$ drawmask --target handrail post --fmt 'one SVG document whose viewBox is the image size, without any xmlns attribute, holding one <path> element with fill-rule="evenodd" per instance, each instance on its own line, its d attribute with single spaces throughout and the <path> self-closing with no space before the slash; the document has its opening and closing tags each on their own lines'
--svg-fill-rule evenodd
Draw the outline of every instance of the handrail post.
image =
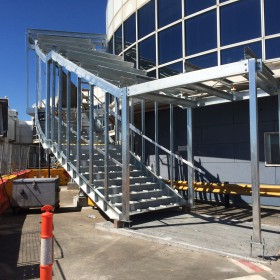
<svg viewBox="0 0 280 280">
<path fill-rule="evenodd" d="M 81 87 L 81 79 L 82 78 L 78 77 L 77 86 L 77 117 L 76 115 L 77 121 L 77 126 L 76 131 L 77 129 L 76 142 L 76 160 L 77 158 L 76 166 L 77 172 L 80 172 L 81 160 L 81 96 L 82 92 Z"/>
<path fill-rule="evenodd" d="M 59 84 L 58 101 L 58 149 L 61 150 L 62 134 L 62 77 L 63 73 L 62 66 L 59 66 Z"/>
<path fill-rule="evenodd" d="M 45 131 L 46 139 L 48 140 L 50 137 L 50 63 L 52 62 L 48 61 L 47 60 L 46 67 L 46 96 L 45 113 Z"/>
<path fill-rule="evenodd" d="M 54 135 L 55 137 L 55 103 L 56 85 L 56 62 L 53 61 L 52 66 L 52 98 L 51 102 L 52 106 L 51 115 L 51 141 L 54 142 L 55 140 Z"/>
<path fill-rule="evenodd" d="M 156 102 L 154 103 L 155 119 L 155 143 L 157 143 L 159 142 L 158 131 L 158 102 Z M 158 147 L 159 146 L 155 145 L 155 172 L 158 177 L 160 173 L 159 166 L 159 152 Z"/>
<path fill-rule="evenodd" d="M 170 153 L 171 151 L 170 158 L 170 178 L 171 182 L 170 184 L 171 188 L 173 188 L 174 182 L 174 156 L 173 158 L 174 150 L 174 145 L 173 141 L 174 137 L 173 135 L 174 131 L 173 122 L 173 106 L 171 103 L 170 108 Z"/>
<path fill-rule="evenodd" d="M 92 185 L 93 183 L 93 162 L 94 146 L 93 148 L 94 142 L 94 86 L 90 84 L 89 101 L 90 110 L 89 115 L 90 126 L 89 137 L 89 184 Z"/>
<path fill-rule="evenodd" d="M 192 112 L 192 108 L 187 108 L 187 158 L 189 162 L 193 165 L 194 164 L 193 153 L 193 123 Z M 188 203 L 190 208 L 193 208 L 195 204 L 194 199 L 194 188 L 193 184 L 194 180 L 194 171 L 192 167 L 188 166 Z"/>
<path fill-rule="evenodd" d="M 109 185 L 108 175 L 109 153 L 109 97 L 110 97 L 108 92 L 106 92 L 105 95 L 105 128 L 104 132 L 105 136 L 105 142 L 104 153 L 105 151 L 104 158 L 104 195 L 106 200 L 108 201 L 109 199 L 109 195 L 108 191 Z"/>
<path fill-rule="evenodd" d="M 141 102 L 141 124 L 142 134 L 146 135 L 145 134 L 145 102 L 143 99 Z M 141 149 L 141 159 L 142 163 L 146 164 L 145 163 L 145 140 L 142 136 Z"/>
<path fill-rule="evenodd" d="M 127 89 L 122 89 L 122 123 L 122 166 L 123 164 L 122 173 L 122 220 L 128 222 L 130 219 L 130 186 L 129 173 L 130 175 L 129 166 L 129 155 L 130 157 L 129 148 L 129 101 L 127 95 Z"/>
<path fill-rule="evenodd" d="M 71 118 L 71 73 L 69 70 L 67 73 L 67 82 L 66 80 L 67 88 L 67 111 L 66 115 L 67 119 L 66 124 L 66 151 L 67 163 L 69 162 L 70 158 L 70 136 Z M 67 165 L 67 170 L 68 168 L 68 163 Z"/>
</svg>

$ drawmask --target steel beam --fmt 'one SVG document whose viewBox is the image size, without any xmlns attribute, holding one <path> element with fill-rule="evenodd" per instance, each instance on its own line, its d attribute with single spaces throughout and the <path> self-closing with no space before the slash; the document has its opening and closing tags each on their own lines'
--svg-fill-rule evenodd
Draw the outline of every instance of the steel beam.
<svg viewBox="0 0 280 280">
<path fill-rule="evenodd" d="M 108 92 L 106 92 L 105 95 L 105 110 L 104 114 L 105 128 L 104 132 L 105 142 L 104 153 L 105 151 L 104 158 L 104 195 L 106 200 L 108 201 L 109 199 L 109 194 L 108 190 L 109 186 L 108 172 L 109 158 L 109 107 L 110 99 L 109 101 L 110 96 Z"/>
<path fill-rule="evenodd" d="M 80 171 L 81 161 L 80 159 L 81 155 L 81 121 L 82 123 L 81 114 L 81 100 L 82 96 L 81 85 L 81 79 L 82 78 L 78 77 L 77 84 L 77 104 L 76 115 L 77 123 L 76 127 L 77 131 L 76 140 L 76 157 L 77 161 L 76 164 L 76 168 L 78 172 Z"/>
<path fill-rule="evenodd" d="M 69 162 L 70 158 L 70 138 L 71 120 L 71 72 L 68 71 L 67 74 L 67 109 L 66 118 L 67 116 L 66 125 L 66 152 L 67 162 Z"/>
<path fill-rule="evenodd" d="M 58 135 L 58 149 L 61 150 L 62 138 L 62 99 L 63 81 L 63 71 L 61 66 L 59 66 L 59 83 L 58 100 Z"/>
<path fill-rule="evenodd" d="M 141 102 L 141 124 L 142 134 L 146 135 L 145 122 L 146 122 L 145 117 L 145 102 L 143 99 Z M 145 146 L 145 138 L 143 137 L 141 137 L 141 160 L 145 165 L 145 160 L 146 154 L 145 156 L 146 151 Z"/>
<path fill-rule="evenodd" d="M 122 172 L 122 220 L 128 222 L 130 219 L 130 186 L 129 173 L 130 175 L 129 166 L 129 154 L 130 156 L 129 149 L 129 101 L 127 97 L 127 92 L 122 92 L 124 93 L 122 97 L 122 131 L 122 167 L 123 165 Z"/>
<path fill-rule="evenodd" d="M 174 185 L 174 158 L 172 154 L 174 153 L 174 121 L 173 123 L 174 111 L 173 113 L 174 109 L 172 103 L 170 106 L 170 153 L 171 151 L 170 158 L 170 185 L 172 189 Z"/>
<path fill-rule="evenodd" d="M 94 86 L 92 85 L 90 85 L 90 90 L 89 103 L 90 108 L 89 117 L 90 124 L 89 139 L 89 184 L 92 185 L 93 183 L 93 166 L 94 148 Z"/>
<path fill-rule="evenodd" d="M 46 97 L 45 114 L 45 134 L 47 141 L 50 137 L 50 66 L 51 62 L 49 61 L 47 61 L 46 66 Z"/>
<path fill-rule="evenodd" d="M 192 165 L 194 164 L 193 149 L 193 123 L 192 110 L 191 108 L 187 108 L 187 159 Z M 189 207 L 193 208 L 195 206 L 194 189 L 194 184 L 193 186 L 194 180 L 194 170 L 192 167 L 188 166 L 188 203 Z"/>
<path fill-rule="evenodd" d="M 253 241 L 257 243 L 261 243 L 261 225 L 260 202 L 260 194 L 259 171 L 259 150 L 258 127 L 258 117 L 257 86 L 256 59 L 251 59 L 248 61 L 249 71 L 249 93 L 250 97 L 249 102 L 250 127 L 250 136 L 251 158 L 251 178 L 252 182 L 253 218 Z"/>
<path fill-rule="evenodd" d="M 225 77 L 229 77 L 233 76 L 246 74 L 248 71 L 248 60 L 244 60 L 242 61 L 223 65 L 182 74 L 165 78 L 144 83 L 145 84 L 134 85 L 127 88 L 128 92 L 128 96 L 130 97 L 148 93 L 160 91 L 164 91 L 165 89 L 183 86 L 189 84 L 198 83 L 206 81 L 213 80 Z"/>
<path fill-rule="evenodd" d="M 155 120 L 155 142 L 158 143 L 159 143 L 159 136 L 158 131 L 159 133 L 158 120 L 158 102 L 155 102 L 154 104 Z M 158 177 L 160 173 L 159 164 L 159 152 L 158 147 L 159 146 L 155 145 L 155 172 Z"/>
</svg>

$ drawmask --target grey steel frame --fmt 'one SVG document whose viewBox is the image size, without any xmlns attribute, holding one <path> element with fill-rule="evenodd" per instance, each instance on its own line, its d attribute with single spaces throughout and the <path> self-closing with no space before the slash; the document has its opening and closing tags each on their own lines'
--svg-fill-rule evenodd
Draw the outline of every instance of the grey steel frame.
<svg viewBox="0 0 280 280">
<path fill-rule="evenodd" d="M 196 71 L 162 79 L 131 86 L 127 88 L 119 89 L 98 77 L 80 68 L 58 54 L 52 51 L 45 57 L 35 45 L 35 49 L 40 58 L 47 64 L 46 73 L 47 77 L 46 90 L 46 95 L 47 99 L 46 106 L 46 126 L 45 137 L 47 142 L 49 138 L 49 134 L 50 84 L 50 61 L 51 59 L 59 65 L 69 71 L 75 73 L 79 76 L 78 80 L 77 95 L 77 162 L 80 161 L 81 121 L 81 78 L 85 79 L 87 82 L 102 88 L 105 91 L 113 95 L 117 98 L 121 98 L 122 106 L 122 127 L 121 132 L 122 142 L 122 194 L 123 192 L 121 220 L 126 221 L 130 221 L 129 206 L 130 197 L 129 178 L 129 102 L 129 98 L 135 97 L 140 98 L 142 94 L 152 93 L 150 99 L 156 101 L 159 99 L 155 95 L 162 90 L 218 79 L 230 77 L 238 75 L 249 75 L 250 132 L 251 152 L 251 169 L 253 190 L 253 234 L 254 242 L 261 243 L 260 197 L 259 196 L 259 174 L 258 127 L 257 104 L 257 83 L 259 78 L 264 82 L 270 82 L 269 85 L 275 87 L 274 94 L 279 92 L 278 84 L 270 73 L 264 72 L 262 61 L 254 58 L 226 65 Z M 187 146 L 188 144 L 188 158 L 191 166 L 193 162 L 192 141 L 192 110 L 189 106 L 187 110 L 188 119 L 187 123 L 188 127 Z M 173 139 L 173 105 L 170 108 L 170 142 L 171 158 L 175 155 L 172 153 Z M 245 99 L 244 93 L 236 93 L 232 101 Z M 189 189 L 189 204 L 192 205 L 194 200 L 192 186 Z M 192 172 L 188 172 L 188 179 L 190 185 L 193 179 L 193 169 Z M 109 161 L 106 152 L 108 148 L 108 141 L 105 146 L 105 162 Z M 200 100 L 195 107 L 199 107 L 207 103 Z M 108 105 L 108 94 L 106 94 L 106 108 Z M 79 171 L 80 164 L 77 163 L 76 170 Z M 226 96 L 220 96 L 220 98 L 226 98 Z M 156 108 L 155 115 L 159 111 Z M 107 138 L 107 131 L 104 138 Z M 161 146 L 156 143 L 157 147 Z M 221 103 L 225 101 L 221 99 Z"/>
</svg>

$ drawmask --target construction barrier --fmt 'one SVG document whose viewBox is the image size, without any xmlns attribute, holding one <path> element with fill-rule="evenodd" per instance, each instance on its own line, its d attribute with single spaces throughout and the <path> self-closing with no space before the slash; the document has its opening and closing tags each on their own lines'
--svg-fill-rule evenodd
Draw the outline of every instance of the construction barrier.
<svg viewBox="0 0 280 280">
<path fill-rule="evenodd" d="M 41 214 L 41 245 L 40 266 L 40 279 L 43 280 L 51 280 L 52 278 L 53 255 L 53 213 L 49 211 L 53 211 L 55 209 L 50 205 L 46 205 L 41 208 L 41 210 L 46 212 Z"/>
<path fill-rule="evenodd" d="M 252 195 L 252 188 L 251 184 L 240 184 L 220 183 L 198 182 L 194 182 L 193 187 L 194 185 L 194 191 L 199 192 L 215 193 L 219 194 L 234 195 Z M 276 197 L 280 197 L 280 186 L 278 185 L 267 185 L 261 184 L 260 187 L 260 196 Z M 176 190 L 181 191 L 187 191 L 188 189 L 188 185 L 187 181 L 174 181 L 173 185 Z M 170 180 L 165 180 L 166 184 L 170 184 Z"/>
</svg>

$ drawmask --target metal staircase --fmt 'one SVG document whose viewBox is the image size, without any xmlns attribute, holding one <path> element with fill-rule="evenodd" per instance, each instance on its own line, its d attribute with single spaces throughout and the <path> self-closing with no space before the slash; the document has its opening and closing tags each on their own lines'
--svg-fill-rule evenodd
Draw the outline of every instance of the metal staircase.
<svg viewBox="0 0 280 280">
<path fill-rule="evenodd" d="M 109 218 L 124 221 L 129 221 L 131 216 L 147 212 L 186 205 L 186 200 L 166 184 L 149 168 L 145 164 L 144 156 L 140 157 L 133 153 L 133 138 L 136 133 L 143 134 L 129 122 L 130 111 L 129 100 L 126 91 L 126 86 L 144 82 L 150 80 L 145 71 L 134 69 L 132 63 L 123 61 L 121 57 L 105 53 L 103 48 L 106 37 L 99 35 L 83 34 L 36 30 L 28 30 L 27 35 L 28 47 L 36 51 L 36 89 L 35 124 L 43 147 L 51 152 L 80 187 L 98 206 Z M 42 69 L 43 62 L 46 70 L 44 75 Z M 45 87 L 43 92 L 43 82 Z"/>
</svg>

